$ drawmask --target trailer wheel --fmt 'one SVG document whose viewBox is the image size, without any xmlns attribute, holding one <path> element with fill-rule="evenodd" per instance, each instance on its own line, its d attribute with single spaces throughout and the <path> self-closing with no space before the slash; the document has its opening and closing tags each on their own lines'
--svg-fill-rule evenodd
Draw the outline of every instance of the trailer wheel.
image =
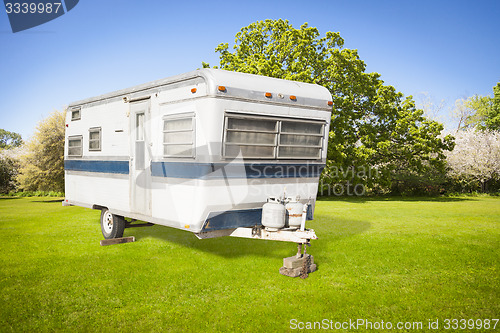
<svg viewBox="0 0 500 333">
<path fill-rule="evenodd" d="M 125 227 L 125 221 L 123 217 L 117 215 L 111 214 L 108 209 L 102 209 L 101 214 L 100 220 L 101 228 L 102 233 L 105 239 L 121 238 L 123 235 Z"/>
</svg>

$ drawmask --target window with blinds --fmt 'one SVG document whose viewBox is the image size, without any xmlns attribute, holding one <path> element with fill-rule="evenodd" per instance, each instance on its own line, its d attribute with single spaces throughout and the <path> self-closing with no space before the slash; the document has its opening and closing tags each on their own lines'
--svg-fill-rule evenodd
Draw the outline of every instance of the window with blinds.
<svg viewBox="0 0 500 333">
<path fill-rule="evenodd" d="M 100 127 L 98 128 L 93 128 L 89 129 L 89 151 L 100 151 L 101 149 L 101 129 Z"/>
<path fill-rule="evenodd" d="M 194 157 L 195 148 L 194 147 L 195 142 L 194 137 L 194 116 L 187 116 L 183 117 L 164 118 L 163 123 L 163 151 L 165 157 Z"/>
<path fill-rule="evenodd" d="M 71 121 L 80 120 L 81 118 L 81 111 L 80 107 L 76 108 L 71 109 Z"/>
<path fill-rule="evenodd" d="M 243 158 L 268 159 L 321 159 L 322 142 L 324 130 L 324 122 L 319 121 L 301 120 L 289 120 L 260 117 L 237 115 L 227 115 L 225 121 L 224 151 L 223 154 L 225 158 L 237 157 L 240 151 Z"/>
<path fill-rule="evenodd" d="M 83 142 L 83 138 L 80 134 L 80 136 L 72 136 L 68 137 L 68 156 L 77 157 L 81 157 L 82 155 Z"/>
</svg>

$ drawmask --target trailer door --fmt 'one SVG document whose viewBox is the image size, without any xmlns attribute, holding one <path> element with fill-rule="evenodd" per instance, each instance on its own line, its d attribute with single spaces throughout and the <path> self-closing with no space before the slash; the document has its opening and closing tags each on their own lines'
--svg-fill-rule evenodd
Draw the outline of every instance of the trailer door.
<svg viewBox="0 0 500 333">
<path fill-rule="evenodd" d="M 151 216 L 151 174 L 150 170 L 151 166 L 151 146 L 149 110 L 150 104 L 149 99 L 130 103 L 131 139 L 131 150 L 130 182 L 131 208 L 132 212 L 141 214 Z"/>
</svg>

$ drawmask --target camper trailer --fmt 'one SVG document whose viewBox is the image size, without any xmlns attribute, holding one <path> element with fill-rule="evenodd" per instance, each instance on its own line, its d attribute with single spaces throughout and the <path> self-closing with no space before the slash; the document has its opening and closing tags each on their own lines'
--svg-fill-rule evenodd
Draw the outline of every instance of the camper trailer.
<svg viewBox="0 0 500 333">
<path fill-rule="evenodd" d="M 65 205 L 75 205 L 101 210 L 101 229 L 105 239 L 123 237 L 124 228 L 136 220 L 190 231 L 200 238 L 231 236 L 289 241 L 302 244 L 316 238 L 314 231 L 305 227 L 305 220 L 313 217 L 319 178 L 326 161 L 328 135 L 332 104 L 330 92 L 322 86 L 241 73 L 214 69 L 201 69 L 187 73 L 72 103 L 67 107 L 65 145 Z"/>
</svg>

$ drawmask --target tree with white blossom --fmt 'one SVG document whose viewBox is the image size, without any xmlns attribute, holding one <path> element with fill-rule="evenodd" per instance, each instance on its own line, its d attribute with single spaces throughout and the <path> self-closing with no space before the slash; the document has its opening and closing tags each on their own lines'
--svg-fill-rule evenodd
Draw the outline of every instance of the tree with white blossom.
<svg viewBox="0 0 500 333">
<path fill-rule="evenodd" d="M 488 185 L 491 181 L 500 179 L 500 132 L 496 131 L 485 131 L 469 128 L 469 129 L 458 131 L 455 136 L 455 147 L 453 151 L 447 152 L 447 161 L 450 168 L 449 175 L 453 178 L 457 179 L 461 178 L 477 180 L 480 183 L 482 193 L 488 191 Z"/>
</svg>

